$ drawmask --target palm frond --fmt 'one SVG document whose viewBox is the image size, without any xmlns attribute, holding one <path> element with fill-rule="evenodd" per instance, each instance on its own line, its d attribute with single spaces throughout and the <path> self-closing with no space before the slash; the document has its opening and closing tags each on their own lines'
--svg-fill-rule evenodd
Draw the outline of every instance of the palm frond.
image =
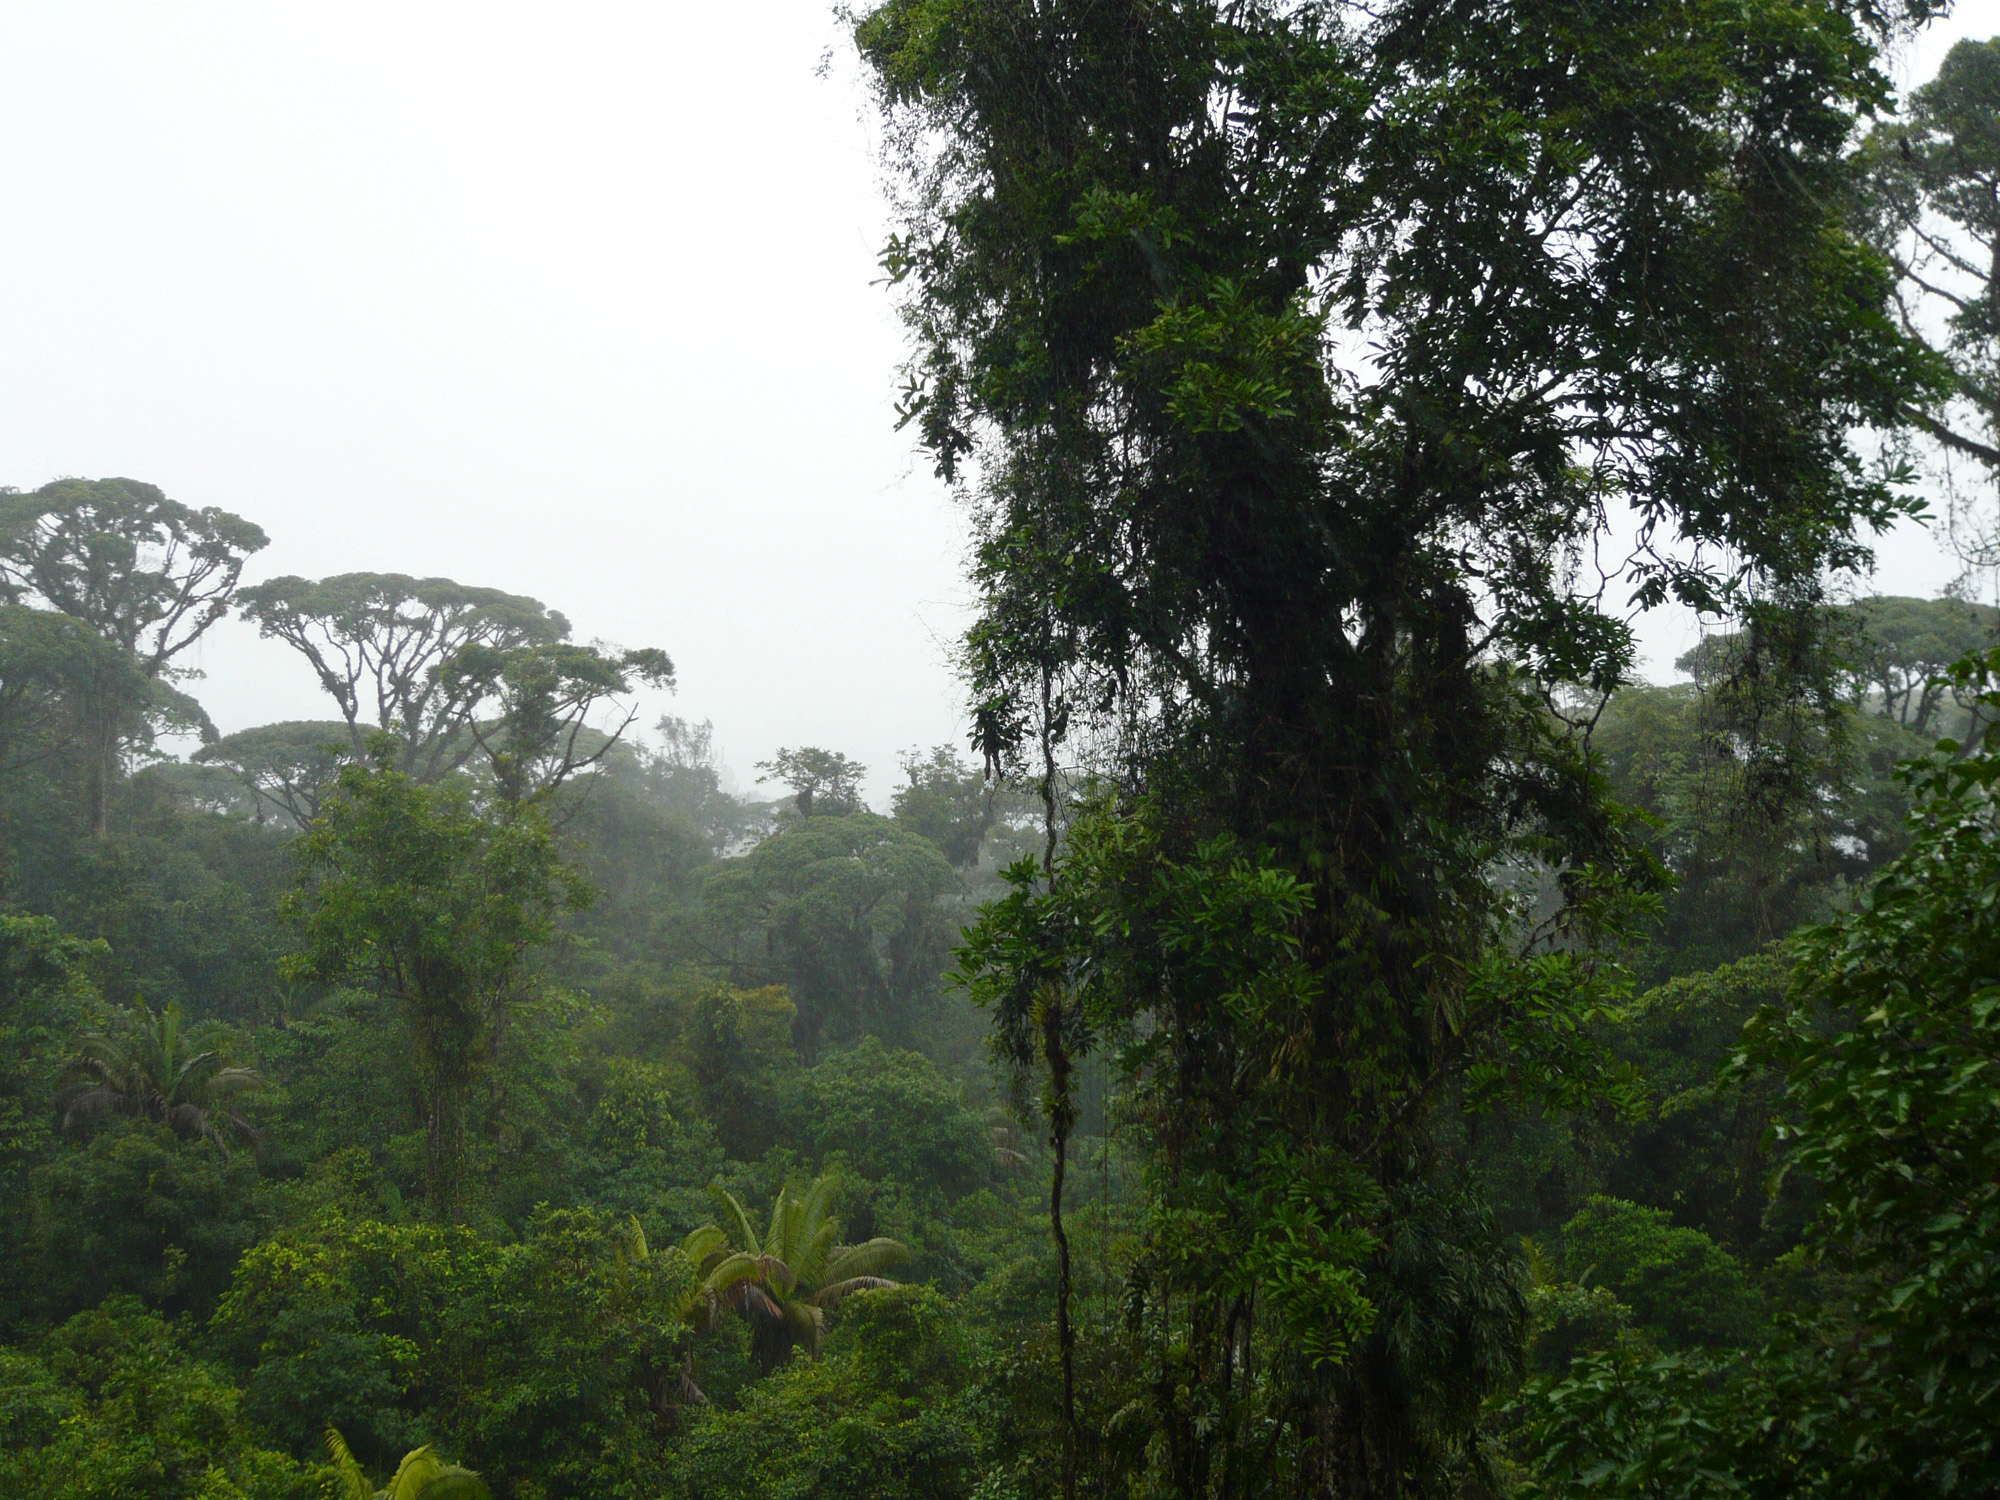
<svg viewBox="0 0 2000 1500">
<path fill-rule="evenodd" d="M 185 1027 L 181 1034 L 183 1044 L 191 1050 L 228 1052 L 241 1043 L 241 1035 L 235 1027 L 221 1020 L 206 1019 Z"/>
<path fill-rule="evenodd" d="M 826 1285 L 813 1294 L 809 1300 L 816 1308 L 832 1309 L 846 1296 L 859 1291 L 899 1288 L 901 1284 L 891 1279 L 869 1275 L 858 1275 Z"/>
<path fill-rule="evenodd" d="M 785 1293 L 789 1293 L 798 1280 L 796 1273 L 790 1265 L 778 1256 L 766 1253 L 757 1258 L 760 1281 Z"/>
<path fill-rule="evenodd" d="M 712 1257 L 728 1248 L 728 1233 L 716 1225 L 706 1225 L 692 1231 L 683 1241 L 680 1248 L 683 1254 L 699 1271 L 703 1270 Z"/>
<path fill-rule="evenodd" d="M 642 1226 L 636 1215 L 631 1214 L 624 1225 L 615 1230 L 614 1251 L 616 1258 L 621 1265 L 646 1264 L 650 1259 L 650 1247 Z"/>
<path fill-rule="evenodd" d="M 228 1065 L 228 1058 L 222 1052 L 210 1051 L 188 1056 L 180 1060 L 178 1066 L 173 1066 L 174 1059 L 170 1056 L 166 1060 L 169 1065 L 173 1091 L 177 1094 L 188 1094 L 200 1089 Z"/>
<path fill-rule="evenodd" d="M 388 1486 L 382 1493 L 384 1500 L 421 1500 L 431 1483 L 443 1475 L 447 1467 L 436 1455 L 431 1445 L 424 1445 L 405 1454 Z"/>
<path fill-rule="evenodd" d="M 111 1113 L 134 1113 L 131 1102 L 125 1092 L 107 1084 L 81 1090 L 68 1100 L 62 1119 L 62 1127 L 66 1130 L 77 1124 Z"/>
<path fill-rule="evenodd" d="M 120 1047 L 110 1038 L 97 1034 L 89 1034 L 78 1039 L 75 1051 L 65 1065 L 64 1075 L 88 1076 L 105 1079 L 124 1074 L 129 1069 L 129 1061 Z"/>
<path fill-rule="evenodd" d="M 794 1181 L 788 1179 L 779 1191 L 773 1203 L 769 1230 L 764 1243 L 769 1252 L 791 1259 L 795 1252 L 792 1242 L 793 1229 L 797 1216 L 797 1200 Z"/>
<path fill-rule="evenodd" d="M 763 1258 L 744 1251 L 736 1251 L 728 1255 L 709 1272 L 702 1284 L 703 1290 L 717 1297 L 725 1296 L 741 1284 L 761 1280 L 764 1273 Z"/>
<path fill-rule="evenodd" d="M 258 1070 L 242 1066 L 231 1065 L 222 1067 L 207 1082 L 207 1091 L 215 1095 L 257 1091 L 269 1087 L 269 1080 Z"/>
<path fill-rule="evenodd" d="M 760 1253 L 762 1246 L 743 1207 L 727 1190 L 716 1185 L 711 1187 L 711 1192 L 724 1212 L 729 1228 L 736 1243 L 743 1249 L 753 1254 Z"/>
<path fill-rule="evenodd" d="M 841 1227 L 838 1221 L 828 1218 L 811 1226 L 797 1252 L 797 1260 L 801 1279 L 810 1283 L 816 1283 L 825 1278 L 829 1257 L 834 1251 Z"/>
<path fill-rule="evenodd" d="M 374 1493 L 339 1431 L 329 1423 L 324 1432 L 324 1441 L 337 1474 L 342 1500 L 374 1500 Z"/>
<path fill-rule="evenodd" d="M 824 1316 L 821 1309 L 804 1300 L 785 1304 L 782 1310 L 783 1321 L 794 1339 L 806 1346 L 810 1355 L 817 1357 L 824 1327 Z"/>
<path fill-rule="evenodd" d="M 680 1320 L 698 1333 L 705 1336 L 716 1332 L 721 1322 L 724 1299 L 706 1287 L 696 1287 L 689 1292 L 679 1309 Z"/>
<path fill-rule="evenodd" d="M 777 1323 L 785 1321 L 786 1309 L 779 1303 L 762 1287 L 752 1281 L 741 1284 L 741 1305 L 746 1314 L 753 1315 L 766 1322 Z"/>
<path fill-rule="evenodd" d="M 836 1175 L 829 1173 L 817 1178 L 804 1193 L 801 1205 L 803 1223 L 809 1233 L 815 1232 L 820 1226 L 830 1222 L 831 1211 L 839 1188 L 839 1180 Z"/>
<path fill-rule="evenodd" d="M 151 1012 L 141 997 L 135 997 L 133 1004 L 136 1022 L 130 1048 L 144 1070 L 157 1086 L 167 1088 L 175 1071 L 174 1060 L 182 1050 L 180 1009 L 177 1003 L 171 1003 L 160 1013 Z"/>
<path fill-rule="evenodd" d="M 691 1351 L 685 1359 L 676 1379 L 674 1387 L 674 1401 L 682 1406 L 707 1404 L 708 1398 L 695 1379 L 695 1370 Z"/>
<path fill-rule="evenodd" d="M 913 1257 L 910 1249 L 899 1241 L 878 1236 L 860 1245 L 839 1248 L 825 1269 L 822 1280 L 827 1284 L 878 1274 L 886 1268 L 907 1263 Z"/>
<path fill-rule="evenodd" d="M 699 1327 L 709 1325 L 726 1305 L 752 1323 L 752 1352 L 766 1371 L 782 1361 L 801 1343 L 816 1355 L 825 1324 L 824 1311 L 852 1292 L 897 1285 L 877 1273 L 910 1258 L 910 1250 L 899 1242 L 881 1237 L 853 1247 L 839 1246 L 840 1224 L 833 1211 L 841 1183 L 835 1174 L 825 1174 L 809 1183 L 789 1178 L 774 1197 L 767 1236 L 759 1243 L 741 1203 L 717 1185 L 710 1189 L 734 1231 L 729 1237 L 712 1228 L 691 1234 L 684 1248 L 692 1260 L 699 1250 L 707 1254 L 698 1264 L 711 1267 L 701 1289 L 691 1297 L 682 1317 Z M 732 1239 L 744 1247 L 713 1262 L 723 1239 Z"/>
<path fill-rule="evenodd" d="M 826 1231 L 826 1208 L 830 1199 L 829 1178 L 822 1178 L 803 1188 L 796 1179 L 788 1179 L 773 1204 L 771 1229 L 765 1243 L 766 1250 L 781 1257 L 799 1279 L 812 1280 L 824 1247 L 837 1235 L 837 1225 L 830 1236 Z"/>
<path fill-rule="evenodd" d="M 223 1141 L 227 1127 L 254 1139 L 257 1133 L 239 1115 L 211 1118 L 210 1108 L 223 1096 L 265 1087 L 267 1082 L 257 1070 L 233 1064 L 230 1053 L 238 1038 L 232 1028 L 210 1020 L 187 1025 L 176 1002 L 155 1013 L 140 996 L 132 1001 L 126 1023 L 116 1034 L 94 1033 L 82 1037 L 64 1067 L 64 1078 L 93 1085 L 70 1096 L 65 1105 L 65 1128 L 105 1112 L 133 1114 L 168 1124 L 183 1136 Z"/>
</svg>

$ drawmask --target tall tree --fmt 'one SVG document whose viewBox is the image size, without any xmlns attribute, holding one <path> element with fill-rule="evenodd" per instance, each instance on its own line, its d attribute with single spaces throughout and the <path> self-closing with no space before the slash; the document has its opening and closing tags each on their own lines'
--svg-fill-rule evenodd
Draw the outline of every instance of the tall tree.
<svg viewBox="0 0 2000 1500">
<path fill-rule="evenodd" d="M 902 760 L 905 782 L 892 796 L 894 818 L 932 841 L 955 868 L 964 869 L 977 865 L 985 836 L 999 816 L 1001 783 L 967 766 L 949 746 L 939 746 L 926 758 L 912 752 Z"/>
<path fill-rule="evenodd" d="M 802 819 L 818 815 L 843 816 L 863 810 L 860 787 L 868 768 L 843 754 L 811 746 L 794 749 L 781 747 L 770 761 L 758 762 L 759 782 L 776 781 L 791 788 L 797 813 Z"/>
<path fill-rule="evenodd" d="M 284 906 L 304 942 L 287 963 L 290 976 L 308 981 L 369 983 L 398 1006 L 421 1084 L 427 1193 L 433 1214 L 448 1215 L 460 1205 L 465 1097 L 498 1046 L 510 1007 L 520 992 L 530 951 L 554 936 L 556 916 L 587 901 L 587 887 L 560 858 L 546 820 L 533 806 L 505 818 L 477 810 L 458 789 L 425 785 L 395 767 L 396 746 L 378 738 L 369 762 L 344 766 L 317 816 L 294 846 L 301 882 Z"/>
<path fill-rule="evenodd" d="M 129 479 L 65 479 L 28 493 L 0 496 L 0 591 L 10 603 L 37 602 L 81 620 L 132 656 L 143 679 L 164 683 L 180 656 L 229 610 L 246 558 L 268 544 L 265 534 L 253 524 L 217 507 L 194 509 L 171 500 L 156 486 Z M 86 701 L 91 827 L 100 835 L 108 831 L 108 799 L 117 775 L 119 746 L 142 721 L 146 707 L 120 684 L 112 683 Z"/>
<path fill-rule="evenodd" d="M 955 922 L 944 901 L 962 889 L 958 876 L 930 842 L 877 814 L 855 813 L 840 817 L 815 815 L 775 832 L 741 859 L 721 862 L 704 884 L 704 909 L 715 930 L 715 954 L 741 982 L 784 984 L 797 1008 L 792 1030 L 800 1053 L 812 1062 L 826 1045 L 849 1044 L 871 1034 L 908 1044 L 916 1020 L 938 1002 Z"/>
<path fill-rule="evenodd" d="M 1518 1277 L 1451 1156 L 1460 1100 L 1575 1089 L 1584 1061 L 1564 1050 L 1596 993 L 1587 962 L 1534 951 L 1492 872 L 1546 870 L 1574 943 L 1641 877 L 1585 753 L 1587 706 L 1629 672 L 1631 637 L 1595 563 L 1615 508 L 1630 507 L 1641 545 L 1628 563 L 1637 602 L 1728 608 L 1744 590 L 1809 603 L 1821 571 L 1861 560 L 1855 532 L 1904 508 L 1855 458 L 1847 434 L 1928 398 L 1929 362 L 1889 318 L 1890 268 L 1850 233 L 1854 121 L 1888 96 L 1873 59 L 1884 31 L 1932 5 L 1519 1 L 1496 4 L 883 0 L 857 21 L 898 149 L 901 220 L 884 256 L 916 342 L 905 409 L 945 477 L 974 483 L 976 620 L 964 648 L 979 746 L 1045 783 L 1090 771 L 1112 791 L 1087 849 L 1018 875 L 1019 900 L 970 960 L 1021 1060 L 1039 1068 L 1058 1147 L 1077 1052 L 1106 1031 L 1133 1039 L 1154 1210 L 1132 1274 L 1151 1440 L 1097 1448 L 1158 1493 L 1377 1496 L 1441 1492 L 1464 1463 L 1482 1392 L 1517 1358 Z M 1269 972 L 1242 972 L 1231 902 L 1268 932 Z M 1089 1413 L 1065 1398 L 1065 1490 L 1082 1476 Z M 1337 1317 L 1314 1346 L 1284 1316 L 1297 1286 Z M 1203 1254 L 1208 1225 L 1227 1226 L 1249 1257 Z"/>
<path fill-rule="evenodd" d="M 266 636 L 282 640 L 306 658 L 345 720 L 354 756 L 361 758 L 373 731 L 397 736 L 402 769 L 422 782 L 433 782 L 468 763 L 479 750 L 466 728 L 493 684 L 487 675 L 445 670 L 468 649 L 502 652 L 557 645 L 569 636 L 569 622 L 534 599 L 438 578 L 420 579 L 398 574 L 350 573 L 315 581 L 287 575 L 241 591 L 242 612 Z"/>
<path fill-rule="evenodd" d="M 577 776 L 599 765 L 638 718 L 638 707 L 626 706 L 620 721 L 608 730 L 592 727 L 590 717 L 601 706 L 641 686 L 672 688 L 675 668 L 665 652 L 649 648 L 621 651 L 556 642 L 504 650 L 481 646 L 465 647 L 442 668 L 438 678 L 453 696 L 472 705 L 464 730 L 484 755 L 500 799 L 511 807 L 557 791 Z M 477 710 L 490 699 L 495 708 L 484 718 Z"/>
<path fill-rule="evenodd" d="M 1936 347 L 1950 373 L 1948 382 L 1906 410 L 1911 421 L 1941 446 L 1948 459 L 1971 461 L 1977 480 L 1971 492 L 1986 503 L 1966 507 L 1960 487 L 1953 483 L 1952 537 L 1968 565 L 2000 567 L 2000 526 L 1990 512 L 1991 486 L 2000 473 L 2000 39 L 1960 41 L 1949 51 L 1934 79 L 1913 91 L 1901 118 L 1884 122 L 1866 143 L 1871 182 L 1866 218 L 1873 239 L 1890 255 L 1898 277 L 1896 309 L 1906 330 Z"/>
<path fill-rule="evenodd" d="M 1951 598 L 1923 599 L 1893 596 L 1871 596 L 1848 607 L 1856 628 L 1848 654 L 1857 695 L 1917 735 L 1931 735 L 1946 729 L 1958 734 L 1965 726 L 1947 722 L 1971 707 L 1958 699 L 1944 673 L 1957 660 L 2000 639 L 2000 609 Z"/>
<path fill-rule="evenodd" d="M 322 794 L 347 756 L 348 725 L 330 721 L 288 721 L 241 730 L 203 747 L 193 757 L 196 762 L 221 767 L 242 783 L 261 807 L 267 807 L 294 827 L 302 828 L 317 816 Z"/>
<path fill-rule="evenodd" d="M 95 790 L 103 768 L 93 733 L 107 714 L 143 732 L 154 727 L 146 711 L 161 697 L 177 697 L 166 685 L 147 679 L 134 656 L 84 621 L 57 611 L 0 603 L 0 773 L 17 773 L 33 767 L 58 786 L 68 781 L 80 761 L 85 795 Z"/>
<path fill-rule="evenodd" d="M 144 698 L 143 679 L 130 656 L 81 621 L 54 611 L 9 604 L 0 605 L 0 767 L 10 768 L 58 755 L 76 741 L 78 706 L 121 685 L 135 705 Z"/>
<path fill-rule="evenodd" d="M 718 854 L 744 838 L 756 826 L 766 820 L 763 809 L 748 806 L 725 790 L 712 722 L 695 723 L 667 714 L 656 723 L 657 746 L 640 741 L 632 745 L 639 779 L 647 794 L 665 807 L 684 816 Z"/>
</svg>

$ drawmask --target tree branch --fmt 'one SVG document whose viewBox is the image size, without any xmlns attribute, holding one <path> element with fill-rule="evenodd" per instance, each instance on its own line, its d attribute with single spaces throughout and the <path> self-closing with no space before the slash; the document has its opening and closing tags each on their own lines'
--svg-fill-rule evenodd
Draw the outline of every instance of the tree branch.
<svg viewBox="0 0 2000 1500">
<path fill-rule="evenodd" d="M 1976 458 L 1993 467 L 2000 468 L 2000 449 L 1959 434 L 1914 406 L 1904 405 L 1899 413 L 1903 418 L 1954 450 Z"/>
</svg>

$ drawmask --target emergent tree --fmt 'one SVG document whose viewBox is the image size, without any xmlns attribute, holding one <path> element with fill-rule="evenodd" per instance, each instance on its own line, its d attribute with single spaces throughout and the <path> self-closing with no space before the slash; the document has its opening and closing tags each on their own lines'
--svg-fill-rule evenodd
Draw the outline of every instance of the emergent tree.
<svg viewBox="0 0 2000 1500">
<path fill-rule="evenodd" d="M 349 726 L 333 721 L 286 721 L 238 731 L 201 748 L 193 757 L 196 762 L 215 765 L 233 774 L 258 802 L 300 829 L 317 816 L 322 792 L 348 757 Z"/>
<path fill-rule="evenodd" d="M 1951 482 L 1951 536 L 1967 564 L 1991 568 L 2000 562 L 2000 535 L 1991 506 L 1991 486 L 2000 473 L 2000 40 L 1967 40 L 1952 47 L 1934 80 L 1912 92 L 1902 118 L 1887 121 L 1872 134 L 1864 154 L 1872 186 L 1865 207 L 1871 237 L 1890 257 L 1898 277 L 1894 307 L 1906 331 L 1934 346 L 1950 370 L 1950 380 L 1904 410 L 1906 417 L 1942 449 L 1949 481 L 1957 464 L 1969 462 L 1976 480 L 1968 489 Z"/>
<path fill-rule="evenodd" d="M 304 656 L 343 717 L 354 756 L 363 757 L 371 732 L 386 732 L 398 737 L 400 768 L 422 782 L 433 782 L 470 761 L 479 750 L 466 728 L 491 684 L 478 674 L 447 674 L 446 667 L 472 647 L 502 652 L 560 643 L 569 635 L 569 622 L 536 600 L 441 578 L 415 578 L 399 574 L 351 573 L 315 581 L 288 575 L 242 590 L 242 613 L 266 636 L 280 639 Z"/>
<path fill-rule="evenodd" d="M 213 506 L 197 510 L 168 499 L 157 486 L 129 479 L 64 479 L 27 494 L 0 495 L 0 594 L 13 603 L 38 603 L 84 621 L 131 657 L 141 678 L 164 688 L 178 658 L 228 612 L 246 557 L 267 545 L 266 535 L 252 523 Z M 115 678 L 82 704 L 89 748 L 89 799 L 91 828 L 100 835 L 108 830 L 108 796 L 117 776 L 119 745 L 139 727 L 153 703 Z M 206 725 L 192 701 L 171 693 L 150 695 L 160 704 Z"/>
<path fill-rule="evenodd" d="M 1059 1175 L 1077 1053 L 1108 1033 L 1126 1039 L 1152 1205 L 1130 1272 L 1130 1325 L 1145 1336 L 1100 1422 L 1075 1387 L 1074 1334 L 1057 1279 L 1063 1489 L 1101 1462 L 1103 1486 L 1179 1496 L 1440 1494 L 1465 1467 L 1482 1395 L 1519 1360 L 1520 1275 L 1454 1158 L 1463 1101 L 1575 1097 L 1591 1069 L 1569 1043 L 1597 1003 L 1587 938 L 1645 871 L 1589 762 L 1589 709 L 1631 670 L 1627 602 L 1730 609 L 1747 591 L 1809 607 L 1822 572 L 1862 560 L 1857 533 L 1905 508 L 1852 451 L 1848 435 L 1932 399 L 1935 365 L 1889 315 L 1890 265 L 1854 236 L 1856 118 L 1887 102 L 1877 45 L 1934 4 L 1516 0 L 1496 4 L 883 0 L 857 19 L 897 152 L 900 219 L 883 259 L 916 342 L 903 409 L 946 479 L 973 485 L 975 620 L 964 645 L 978 749 L 1042 781 L 1051 806 L 1078 772 L 1107 789 L 1082 863 L 1052 847 L 972 965 L 1015 1061 L 1041 1076 Z M 1534 954 L 1494 870 L 1545 872 L 1565 952 Z M 1627 563 L 1596 564 L 1622 510 L 1640 544 Z M 1332 1317 L 1317 1345 L 1298 1338 L 1298 1305 Z M 1271 966 L 1245 974 L 1236 952 L 1253 939 Z M 1248 1256 L 1207 1253 L 1217 1224 Z"/>
</svg>

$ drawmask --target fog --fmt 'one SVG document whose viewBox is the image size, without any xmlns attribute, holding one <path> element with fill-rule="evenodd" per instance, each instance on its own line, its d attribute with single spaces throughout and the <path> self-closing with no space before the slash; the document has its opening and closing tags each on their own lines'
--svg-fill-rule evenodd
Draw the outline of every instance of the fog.
<svg viewBox="0 0 2000 1500">
<path fill-rule="evenodd" d="M 62 2 L 0 9 L 0 197 L 10 210 L 0 260 L 0 482 L 28 488 L 59 475 L 130 475 L 257 520 L 273 538 L 247 576 L 367 569 L 445 575 L 534 595 L 571 616 L 579 637 L 665 647 L 680 665 L 679 694 L 648 707 L 711 720 L 739 781 L 779 744 L 820 743 L 868 761 L 878 803 L 894 781 L 897 750 L 962 738 L 948 648 L 964 617 L 961 519 L 893 420 L 901 335 L 874 265 L 884 226 L 868 104 L 836 20 L 823 0 L 778 0 L 762 5 L 115 5 Z M 276 718 L 325 716 L 326 704 L 298 659 L 233 621 L 204 642 L 196 691 L 225 731 Z M 1904 533 L 1884 545 L 1881 589 L 1928 593 L 1953 571 L 1925 536 Z M 1905 66 L 1920 79 L 1956 36 L 2000 31 L 2000 0 L 1987 0 L 1925 37 Z M 1692 634 L 1687 621 L 1659 620 L 1644 636 L 1656 676 Z"/>
</svg>

